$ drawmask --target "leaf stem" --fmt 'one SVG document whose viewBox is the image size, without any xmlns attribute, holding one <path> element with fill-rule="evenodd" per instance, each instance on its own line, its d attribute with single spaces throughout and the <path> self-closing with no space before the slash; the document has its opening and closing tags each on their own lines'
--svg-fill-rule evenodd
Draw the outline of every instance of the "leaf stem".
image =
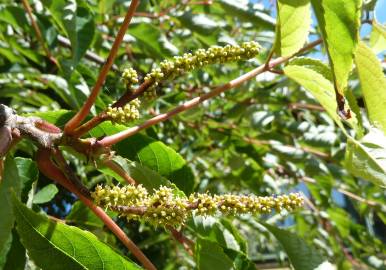
<svg viewBox="0 0 386 270">
<path fill-rule="evenodd" d="M 121 26 L 115 39 L 109 55 L 104 65 L 101 70 L 97 80 L 88 98 L 85 103 L 77 114 L 73 118 L 69 120 L 65 126 L 64 130 L 66 134 L 72 135 L 73 130 L 85 119 L 89 112 L 97 97 L 111 67 L 112 66 L 118 51 L 119 47 L 128 28 L 130 22 L 138 5 L 139 0 L 132 0 L 124 20 Z"/>
</svg>

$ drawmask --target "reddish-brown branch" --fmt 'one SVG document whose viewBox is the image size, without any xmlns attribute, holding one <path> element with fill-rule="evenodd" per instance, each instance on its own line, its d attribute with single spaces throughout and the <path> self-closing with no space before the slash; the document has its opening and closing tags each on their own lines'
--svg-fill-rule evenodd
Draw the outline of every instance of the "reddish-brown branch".
<svg viewBox="0 0 386 270">
<path fill-rule="evenodd" d="M 91 119 L 82 125 L 77 128 L 73 131 L 72 136 L 77 137 L 79 137 L 83 135 L 90 130 L 95 127 L 99 124 L 105 121 L 108 117 L 106 113 L 105 112 L 101 112 L 101 113 Z"/>
<path fill-rule="evenodd" d="M 41 33 L 40 29 L 35 20 L 32 13 L 32 9 L 30 5 L 29 4 L 28 0 L 22 0 L 22 2 L 23 6 L 27 13 L 29 18 L 30 18 L 31 23 L 37 37 L 37 38 L 44 50 L 46 55 L 50 60 L 52 62 L 57 66 L 58 66 L 58 64 L 57 60 L 53 57 L 46 44 Z"/>
<path fill-rule="evenodd" d="M 143 83 L 133 92 L 129 91 L 128 91 L 117 101 L 111 106 L 114 107 L 122 107 L 130 101 L 133 100 L 138 97 L 143 93 L 151 86 L 151 82 L 147 81 Z M 101 112 L 101 113 L 91 119 L 87 122 L 75 129 L 71 134 L 72 135 L 76 137 L 80 137 L 93 128 L 104 121 L 108 118 L 105 112 Z"/>
<path fill-rule="evenodd" d="M 134 92 L 128 91 L 117 101 L 113 104 L 113 107 L 121 107 L 125 105 L 127 103 L 133 100 L 138 97 L 148 89 L 152 84 L 152 82 L 150 81 L 146 81 L 142 83 Z"/>
<path fill-rule="evenodd" d="M 128 129 L 113 135 L 106 137 L 100 141 L 100 145 L 108 146 L 112 145 L 126 138 L 135 134 L 144 129 L 161 122 L 165 121 L 175 115 L 179 113 L 193 108 L 205 101 L 220 94 L 225 91 L 233 88 L 238 86 L 244 82 L 248 80 L 265 71 L 266 71 L 266 67 L 263 65 L 231 81 L 224 85 L 220 86 L 208 93 L 201 96 L 188 101 L 172 110 L 166 113 L 160 114 L 150 119 L 142 124 Z M 278 63 L 285 61 L 284 58 L 273 60 Z"/>
<path fill-rule="evenodd" d="M 36 156 L 36 160 L 40 171 L 47 177 L 53 180 L 63 186 L 70 191 L 77 195 L 81 201 L 93 211 L 104 223 L 117 237 L 133 254 L 142 264 L 146 269 L 155 270 L 155 266 L 151 262 L 134 243 L 130 240 L 119 226 L 99 207 L 93 204 L 93 202 L 81 194 L 70 180 L 62 173 L 58 167 L 54 165 L 50 158 L 51 154 L 51 151 L 47 149 L 39 149 Z"/>
<path fill-rule="evenodd" d="M 203 102 L 220 94 L 228 90 L 236 87 L 264 72 L 270 70 L 274 67 L 287 61 L 294 56 L 302 53 L 311 49 L 321 43 L 321 40 L 316 40 L 299 50 L 295 55 L 286 57 L 280 57 L 271 61 L 267 64 L 264 64 L 241 76 L 223 85 L 216 88 L 210 92 L 201 96 L 188 101 L 181 105 L 166 113 L 160 114 L 148 120 L 140 125 L 132 127 L 128 129 L 110 136 L 108 136 L 99 141 L 99 144 L 103 146 L 109 146 L 113 145 L 122 140 L 135 134 L 144 129 L 161 122 L 165 121 L 175 115 L 179 113 L 193 108 L 197 106 Z M 115 106 L 119 106 L 122 104 L 121 101 L 125 104 L 128 100 L 124 96 L 119 100 L 118 100 Z M 127 98 L 131 99 L 130 94 Z M 134 96 L 138 90 L 133 93 Z M 135 95 L 136 98 L 139 94 Z"/>
<path fill-rule="evenodd" d="M 108 73 L 114 61 L 118 51 L 119 47 L 128 28 L 130 22 L 138 5 L 139 0 L 132 0 L 130 6 L 123 22 L 120 28 L 116 37 L 105 64 L 102 68 L 97 80 L 92 90 L 90 95 L 84 104 L 79 111 L 73 118 L 69 120 L 64 129 L 65 133 L 71 135 L 75 128 L 86 118 L 99 93 L 101 88 L 104 83 Z"/>
</svg>

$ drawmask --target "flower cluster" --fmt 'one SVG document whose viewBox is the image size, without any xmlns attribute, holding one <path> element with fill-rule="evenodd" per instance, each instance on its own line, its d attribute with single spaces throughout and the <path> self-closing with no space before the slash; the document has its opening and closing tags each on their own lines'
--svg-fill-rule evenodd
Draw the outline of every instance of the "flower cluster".
<svg viewBox="0 0 386 270">
<path fill-rule="evenodd" d="M 106 111 L 106 113 L 112 122 L 117 123 L 124 124 L 137 119 L 139 118 L 139 114 L 140 100 L 138 99 L 134 99 L 127 104 L 123 107 L 113 107 L 109 106 Z"/>
<path fill-rule="evenodd" d="M 138 83 L 138 75 L 136 70 L 130 67 L 131 68 L 125 68 L 122 73 L 122 78 L 126 85 L 127 90 L 128 89 L 131 89 L 132 85 Z"/>
<path fill-rule="evenodd" d="M 189 198 L 177 196 L 171 188 L 161 186 L 150 195 L 141 185 L 137 186 L 128 185 L 123 187 L 104 187 L 98 186 L 92 194 L 96 204 L 118 212 L 129 220 L 141 220 L 149 223 L 155 226 L 171 226 L 176 227 L 184 224 L 188 217 L 193 214 L 206 216 L 221 213 L 226 215 L 253 214 L 260 214 L 269 213 L 273 210 L 279 212 L 284 209 L 292 211 L 303 205 L 303 198 L 297 193 L 292 193 L 288 195 L 260 197 L 254 196 L 226 194 L 225 195 L 191 194 Z"/>
<path fill-rule="evenodd" d="M 176 56 L 172 59 L 161 62 L 159 67 L 155 68 L 144 77 L 145 82 L 149 82 L 151 85 L 147 91 L 150 92 L 149 96 L 155 96 L 155 88 L 158 86 L 159 82 L 174 78 L 182 74 L 207 65 L 219 63 L 223 63 L 249 59 L 257 55 L 260 50 L 260 45 L 254 41 L 241 43 L 241 46 L 237 45 L 226 45 L 225 47 L 213 46 L 207 49 L 200 49 L 193 53 L 186 53 L 182 56 Z"/>
<path fill-rule="evenodd" d="M 122 187 L 114 186 L 107 186 L 103 187 L 98 185 L 95 190 L 92 194 L 94 201 L 97 205 L 103 205 L 107 206 L 116 205 L 134 205 L 142 201 L 148 197 L 148 193 L 146 189 L 140 185 L 138 186 L 131 185 L 127 185 Z"/>
</svg>

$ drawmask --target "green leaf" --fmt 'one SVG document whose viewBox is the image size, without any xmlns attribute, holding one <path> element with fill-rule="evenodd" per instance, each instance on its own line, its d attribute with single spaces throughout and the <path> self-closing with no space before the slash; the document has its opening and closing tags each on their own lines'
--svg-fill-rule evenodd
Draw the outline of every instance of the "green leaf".
<svg viewBox="0 0 386 270">
<path fill-rule="evenodd" d="M 326 262 L 326 261 L 323 257 L 318 250 L 308 244 L 301 238 L 295 234 L 279 228 L 263 223 L 262 223 L 275 237 L 280 243 L 283 247 L 291 262 L 295 270 L 313 270 L 322 264 Z"/>
<path fill-rule="evenodd" d="M 4 266 L 3 270 L 23 270 L 25 269 L 26 261 L 26 251 L 24 247 L 21 243 L 18 234 L 16 233 L 16 229 L 13 229 L 12 236 L 12 242 L 11 247 L 8 253 L 7 258 L 6 264 Z"/>
<path fill-rule="evenodd" d="M 0 8 L 0 20 L 9 24 L 15 28 L 20 28 L 24 30 L 26 30 L 30 29 L 30 27 L 28 21 L 26 17 L 26 14 L 23 8 L 17 6 L 5 5 L 1 5 Z"/>
<path fill-rule="evenodd" d="M 134 161 L 130 161 L 124 158 L 118 156 L 114 156 L 112 160 L 114 162 L 119 166 L 131 177 L 139 184 L 142 184 L 146 189 L 150 191 L 159 188 L 161 185 L 166 186 L 170 186 L 171 183 L 156 172 L 144 166 L 139 163 Z M 102 172 L 103 174 L 112 176 L 123 184 L 127 184 L 126 180 L 111 169 L 107 167 L 102 163 L 98 166 L 98 170 Z"/>
<path fill-rule="evenodd" d="M 313 95 L 326 110 L 333 120 L 343 129 L 343 125 L 341 121 L 336 112 L 336 106 L 335 93 L 334 88 L 332 82 L 325 77 L 329 77 L 327 72 L 328 68 L 321 62 L 317 60 L 308 61 L 302 60 L 305 61 L 301 63 L 297 62 L 291 63 L 284 68 L 284 71 L 287 76 L 295 81 L 301 85 Z"/>
<path fill-rule="evenodd" d="M 382 52 L 382 51 L 386 50 L 386 26 L 378 23 L 375 19 L 372 23 L 373 28 L 370 37 L 370 46 L 374 52 L 375 53 L 377 54 Z"/>
<path fill-rule="evenodd" d="M 382 130 L 386 135 L 386 79 L 379 61 L 370 48 L 367 47 L 364 43 L 360 43 L 357 48 L 355 55 L 355 61 L 361 85 L 363 95 L 369 118 L 371 123 Z"/>
<path fill-rule="evenodd" d="M 80 269 L 140 269 L 139 267 L 117 253 L 105 244 L 99 241 L 93 234 L 74 227 L 52 221 L 40 214 L 35 213 L 13 197 L 15 215 L 16 215 L 17 228 L 21 241 L 26 248 L 29 255 L 40 268 L 45 269 L 53 270 L 70 269 L 75 270 Z"/>
<path fill-rule="evenodd" d="M 354 51 L 359 37 L 359 33 L 361 9 L 361 0 L 311 0 L 324 40 L 325 45 L 329 56 L 330 62 L 334 76 L 335 84 L 338 92 L 344 97 L 344 91 L 347 86 L 348 78 L 352 68 Z"/>
<path fill-rule="evenodd" d="M 346 167 L 353 175 L 364 178 L 364 179 L 372 182 L 377 185 L 386 186 L 386 137 L 381 131 L 374 128 L 359 141 L 352 138 L 348 138 L 347 144 L 345 162 Z"/>
<path fill-rule="evenodd" d="M 139 183 L 143 185 L 146 189 L 151 191 L 151 190 L 159 188 L 162 185 L 167 186 L 171 185 L 169 181 L 162 177 L 156 172 L 136 162 L 133 162 L 129 164 L 128 169 L 129 174 Z"/>
<path fill-rule="evenodd" d="M 78 226 L 82 226 L 86 228 L 103 228 L 104 224 L 90 209 L 81 202 L 77 200 L 72 206 L 72 208 L 70 212 L 66 217 L 66 221 L 72 224 L 76 224 Z"/>
<path fill-rule="evenodd" d="M 152 55 L 161 59 L 167 57 L 172 56 L 178 54 L 178 50 L 161 32 L 157 27 L 150 23 L 145 21 L 141 21 L 140 23 L 132 23 L 128 30 L 129 34 L 130 34 L 136 38 L 139 44 L 140 48 L 148 52 Z"/>
<path fill-rule="evenodd" d="M 142 165 L 147 167 L 157 172 L 161 175 L 173 182 L 176 186 L 187 194 L 189 194 L 193 191 L 194 183 L 194 176 L 192 171 L 187 165 L 185 160 L 171 148 L 167 146 L 163 143 L 155 140 L 145 135 L 137 134 L 132 136 L 117 144 L 115 148 L 118 154 L 131 160 L 136 160 Z"/>
<path fill-rule="evenodd" d="M 225 234 L 227 232 L 232 235 L 232 238 L 236 241 L 240 248 L 240 251 L 246 254 L 247 254 L 247 243 L 246 239 L 242 236 L 240 232 L 229 220 L 225 219 L 221 219 L 221 225 L 225 226 L 222 229 L 219 225 L 218 227 L 223 230 L 224 234 L 224 238 L 227 237 Z"/>
<path fill-rule="evenodd" d="M 28 184 L 26 183 L 31 183 L 37 180 L 39 175 L 39 172 L 36 164 L 33 160 L 28 158 L 17 157 L 16 156 L 15 161 L 17 167 L 20 180 L 20 182 L 24 185 Z"/>
<path fill-rule="evenodd" d="M 270 30 L 274 30 L 275 26 L 275 19 L 270 16 L 264 12 L 253 9 L 251 6 L 246 4 L 246 1 L 226 0 L 218 0 L 217 3 L 219 3 L 223 10 L 229 15 L 233 17 L 236 17 L 242 21 L 252 23 L 255 27 L 262 28 Z"/>
<path fill-rule="evenodd" d="M 20 180 L 22 188 L 22 193 L 21 195 L 22 201 L 26 201 L 29 192 L 33 183 L 34 182 L 38 180 L 39 175 L 39 171 L 36 164 L 33 160 L 28 158 L 17 157 L 16 156 L 15 161 L 18 171 L 18 173 Z"/>
<path fill-rule="evenodd" d="M 196 257 L 198 269 L 203 270 L 221 269 L 224 270 L 229 269 L 233 269 L 233 263 L 230 259 L 225 253 L 221 246 L 214 242 L 199 238 L 196 244 Z"/>
<path fill-rule="evenodd" d="M 75 67 L 86 52 L 93 39 L 95 28 L 94 17 L 85 1 L 79 1 L 71 0 L 67 1 L 61 0 L 45 0 L 44 3 L 48 8 L 56 21 L 67 34 L 71 43 L 72 55 L 72 67 Z"/>
<path fill-rule="evenodd" d="M 7 261 L 7 257 L 12 244 L 12 236 L 10 233 L 4 244 L 2 250 L 0 250 L 0 269 L 4 269 L 3 268 Z"/>
<path fill-rule="evenodd" d="M 3 178 L 0 182 L 0 246 L 0 254 L 7 254 L 7 250 L 10 246 L 11 233 L 15 219 L 13 210 L 11 196 L 10 196 L 12 189 L 16 194 L 16 196 L 19 196 L 21 189 L 21 183 L 19 177 L 17 168 L 14 160 L 11 156 L 6 158 L 4 166 Z"/>
<path fill-rule="evenodd" d="M 276 44 L 278 52 L 282 56 L 289 56 L 295 53 L 303 46 L 307 39 L 311 23 L 311 11 L 310 0 L 277 0 L 278 14 L 278 24 L 276 30 Z"/>
<path fill-rule="evenodd" d="M 54 198 L 54 197 L 58 192 L 58 188 L 53 184 L 49 184 L 41 189 L 41 190 L 34 195 L 33 199 L 33 203 L 38 204 L 42 204 L 48 202 L 52 199 Z"/>
<path fill-rule="evenodd" d="M 65 124 L 74 114 L 72 111 L 64 110 L 58 110 L 56 111 L 36 112 L 26 115 L 27 116 L 34 116 L 39 117 L 59 127 L 63 127 Z"/>
<path fill-rule="evenodd" d="M 194 175 L 191 169 L 183 158 L 171 148 L 167 146 L 163 143 L 145 135 L 141 134 L 137 134 L 130 137 L 117 144 L 114 148 L 119 155 L 130 160 L 137 161 L 143 166 L 147 167 L 174 183 L 177 187 L 188 195 L 192 192 L 195 184 Z M 109 122 L 105 122 L 93 129 L 91 133 L 93 137 L 99 137 L 105 134 L 110 135 L 128 128 L 124 126 L 114 125 Z"/>
</svg>

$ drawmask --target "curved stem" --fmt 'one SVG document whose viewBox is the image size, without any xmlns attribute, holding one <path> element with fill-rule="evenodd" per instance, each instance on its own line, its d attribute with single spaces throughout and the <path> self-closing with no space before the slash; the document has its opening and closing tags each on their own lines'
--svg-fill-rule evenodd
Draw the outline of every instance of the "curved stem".
<svg viewBox="0 0 386 270">
<path fill-rule="evenodd" d="M 99 93 L 101 88 L 104 83 L 108 73 L 114 61 L 118 51 L 119 47 L 128 28 L 130 22 L 138 5 L 139 0 L 132 0 L 130 6 L 123 22 L 116 37 L 105 64 L 104 65 L 92 90 L 90 95 L 84 104 L 76 115 L 71 119 L 66 124 L 64 129 L 65 133 L 72 135 L 73 130 L 86 118 Z"/>
<path fill-rule="evenodd" d="M 47 177 L 53 180 L 63 186 L 70 191 L 77 195 L 81 201 L 95 213 L 104 223 L 116 236 L 133 254 L 142 264 L 146 269 L 152 270 L 156 270 L 155 266 L 151 262 L 133 242 L 129 239 L 121 228 L 99 207 L 93 204 L 93 202 L 82 194 L 75 186 L 59 169 L 56 165 L 54 165 L 50 158 L 51 154 L 51 150 L 47 149 L 39 149 L 36 156 L 36 160 L 40 171 Z"/>
</svg>

